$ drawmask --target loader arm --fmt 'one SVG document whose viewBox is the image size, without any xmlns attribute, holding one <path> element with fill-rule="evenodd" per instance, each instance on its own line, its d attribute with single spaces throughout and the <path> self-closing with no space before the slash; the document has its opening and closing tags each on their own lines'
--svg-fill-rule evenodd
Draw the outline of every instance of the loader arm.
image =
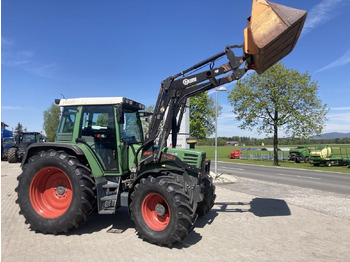
<svg viewBox="0 0 350 262">
<path fill-rule="evenodd" d="M 176 147 L 177 137 L 183 114 L 186 108 L 186 100 L 193 96 L 211 89 L 240 79 L 249 69 L 253 69 L 259 74 L 261 74 L 292 51 L 297 41 L 303 27 L 306 17 L 306 11 L 296 9 L 280 5 L 263 0 L 253 0 L 251 16 L 247 20 L 247 27 L 244 31 L 244 43 L 240 45 L 227 46 L 224 51 L 204 60 L 189 68 L 175 75 L 169 77 L 162 81 L 160 90 L 149 129 L 145 142 L 136 153 L 135 164 L 137 167 L 137 155 L 142 149 L 142 155 L 140 165 L 146 165 L 152 162 L 158 163 L 162 156 L 162 149 L 166 146 L 166 142 L 171 131 L 172 134 L 172 147 Z M 219 66 L 215 67 L 215 61 L 223 57 L 227 58 L 228 62 Z M 242 56 L 236 56 L 232 49 L 242 49 Z M 158 146 L 155 148 L 155 141 L 158 137 Z"/>
<path fill-rule="evenodd" d="M 211 89 L 231 82 L 240 79 L 246 72 L 249 68 L 249 63 L 244 62 L 249 59 L 249 55 L 244 54 L 238 57 L 234 54 L 233 49 L 243 49 L 243 45 L 235 45 L 233 46 L 227 46 L 225 50 L 173 76 L 168 77 L 162 82 L 160 91 L 154 111 L 153 115 L 143 148 L 143 157 L 142 161 L 151 162 L 158 162 L 160 158 L 162 150 L 171 131 L 172 134 L 172 146 L 176 148 L 177 135 L 182 119 L 183 114 L 186 108 L 186 100 L 193 96 Z M 228 62 L 217 67 L 213 68 L 216 60 L 226 56 Z M 207 66 L 210 70 L 205 70 L 196 74 L 197 70 Z M 158 146 L 155 150 L 154 146 L 154 141 L 159 136 Z M 158 130 L 163 120 L 164 119 L 162 130 Z M 244 67 L 240 68 L 244 64 Z"/>
</svg>

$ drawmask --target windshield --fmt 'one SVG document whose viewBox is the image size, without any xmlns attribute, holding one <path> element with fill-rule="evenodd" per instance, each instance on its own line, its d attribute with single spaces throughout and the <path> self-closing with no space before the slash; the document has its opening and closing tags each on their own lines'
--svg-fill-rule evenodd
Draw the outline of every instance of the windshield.
<svg viewBox="0 0 350 262">
<path fill-rule="evenodd" d="M 32 143 L 36 142 L 36 138 L 35 134 L 23 134 L 22 138 L 22 142 L 28 142 Z"/>
<path fill-rule="evenodd" d="M 125 109 L 124 110 L 124 122 L 123 124 L 119 124 L 120 136 L 122 142 L 132 144 L 136 144 L 143 143 L 143 133 L 141 125 L 141 123 L 138 111 L 133 111 Z"/>
<path fill-rule="evenodd" d="M 11 138 L 12 139 L 4 139 L 3 142 L 3 146 L 7 146 L 10 147 L 15 145 L 15 139 Z"/>
</svg>

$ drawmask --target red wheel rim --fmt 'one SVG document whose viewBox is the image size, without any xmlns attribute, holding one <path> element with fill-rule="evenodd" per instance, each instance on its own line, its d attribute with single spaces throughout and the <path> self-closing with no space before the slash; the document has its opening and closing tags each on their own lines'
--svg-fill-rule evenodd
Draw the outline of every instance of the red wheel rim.
<svg viewBox="0 0 350 262">
<path fill-rule="evenodd" d="M 165 229 L 168 225 L 170 220 L 170 210 L 167 202 L 164 197 L 159 194 L 155 193 L 149 193 L 144 199 L 142 203 L 142 213 L 144 220 L 149 227 L 153 230 L 157 231 L 161 231 Z"/>
<path fill-rule="evenodd" d="M 68 177 L 65 172 L 58 168 L 52 167 L 47 167 L 40 170 L 34 177 L 31 183 L 29 191 L 30 201 L 34 209 L 37 213 L 43 217 L 48 218 L 56 218 L 60 216 L 66 212 L 69 207 L 72 200 L 72 186 L 70 181 Z"/>
</svg>

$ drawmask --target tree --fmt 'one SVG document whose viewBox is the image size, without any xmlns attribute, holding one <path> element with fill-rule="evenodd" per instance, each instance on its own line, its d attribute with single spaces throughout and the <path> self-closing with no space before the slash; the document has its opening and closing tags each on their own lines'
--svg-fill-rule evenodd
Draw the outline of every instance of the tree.
<svg viewBox="0 0 350 262">
<path fill-rule="evenodd" d="M 99 114 L 95 124 L 98 126 L 103 127 L 107 127 L 108 125 L 108 113 L 103 113 Z"/>
<path fill-rule="evenodd" d="M 311 76 L 307 73 L 301 73 L 292 69 L 287 69 L 282 63 L 278 63 L 260 76 L 256 73 L 251 74 L 237 82 L 235 87 L 231 92 L 228 99 L 234 108 L 233 112 L 237 115 L 236 119 L 243 122 L 239 127 L 243 129 L 251 129 L 256 128 L 259 133 L 265 132 L 269 134 L 273 133 L 274 157 L 274 164 L 278 166 L 278 137 L 279 129 L 283 129 L 286 135 L 290 134 L 292 138 L 297 137 L 307 138 L 314 134 L 320 135 L 326 120 L 327 109 L 318 96 L 318 88 L 317 81 L 311 81 Z"/>
<path fill-rule="evenodd" d="M 23 131 L 23 126 L 19 121 L 15 129 L 15 133 L 18 134 L 22 133 Z"/>
<path fill-rule="evenodd" d="M 148 133 L 149 127 L 150 124 L 152 119 L 152 114 L 151 116 L 143 117 L 141 119 L 142 128 L 143 130 L 143 134 L 146 135 Z M 145 107 L 145 112 L 153 113 L 154 111 L 154 106 L 152 105 Z"/>
<path fill-rule="evenodd" d="M 60 107 L 52 103 L 50 107 L 46 110 L 44 111 L 43 115 L 44 119 L 43 128 L 45 131 L 47 138 L 48 141 L 54 141 L 55 137 L 55 136 L 59 122 L 60 114 Z"/>
<path fill-rule="evenodd" d="M 190 98 L 190 136 L 195 137 L 201 139 L 211 135 L 215 130 L 215 107 L 213 99 L 208 96 L 208 92 L 204 92 Z M 219 107 L 218 114 L 221 110 L 221 107 Z"/>
</svg>

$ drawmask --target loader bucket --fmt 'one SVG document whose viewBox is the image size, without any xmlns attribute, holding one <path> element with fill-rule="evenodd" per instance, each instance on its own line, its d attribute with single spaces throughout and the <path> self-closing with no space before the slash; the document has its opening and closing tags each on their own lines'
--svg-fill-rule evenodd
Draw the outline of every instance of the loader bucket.
<svg viewBox="0 0 350 262">
<path fill-rule="evenodd" d="M 263 0 L 253 0 L 251 16 L 247 20 L 247 27 L 244 31 L 244 52 L 251 56 L 250 66 L 259 74 L 261 74 L 273 65 L 291 52 L 296 44 L 302 30 L 306 17 L 307 11 L 296 9 L 270 2 Z"/>
</svg>

